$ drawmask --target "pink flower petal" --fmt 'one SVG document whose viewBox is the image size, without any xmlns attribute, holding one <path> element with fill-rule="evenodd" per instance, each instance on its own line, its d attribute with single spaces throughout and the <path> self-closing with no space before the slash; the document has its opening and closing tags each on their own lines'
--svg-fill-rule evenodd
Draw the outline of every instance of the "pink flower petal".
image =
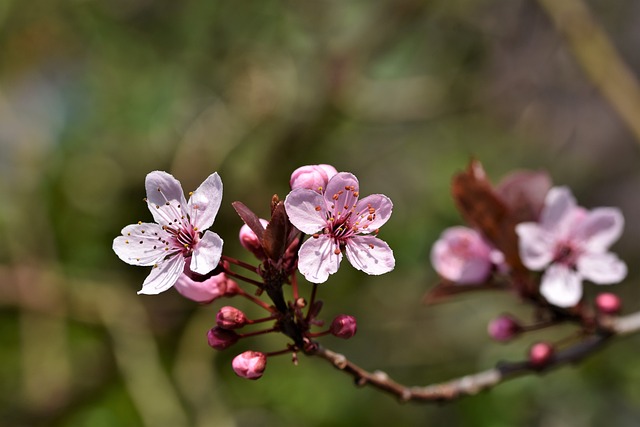
<svg viewBox="0 0 640 427">
<path fill-rule="evenodd" d="M 222 198 L 223 186 L 221 179 L 216 172 L 207 177 L 203 183 L 193 192 L 188 203 L 189 208 L 188 211 L 191 222 L 198 230 L 204 230 L 209 228 L 213 223 L 220 207 Z"/>
<path fill-rule="evenodd" d="M 308 234 L 313 234 L 323 229 L 326 224 L 326 203 L 322 195 L 312 190 L 306 189 L 296 189 L 289 193 L 285 200 L 285 209 L 292 224 L 302 232 Z"/>
<path fill-rule="evenodd" d="M 370 195 L 358 201 L 354 212 L 359 215 L 359 233 L 371 233 L 386 223 L 391 216 L 393 205 L 390 199 L 386 196 L 379 194 L 373 194 L 375 195 Z M 374 219 L 371 220 L 367 219 L 370 217 Z"/>
<path fill-rule="evenodd" d="M 174 285 L 182 273 L 185 265 L 184 257 L 180 254 L 176 254 L 162 262 L 152 269 L 150 273 L 143 283 L 142 288 L 138 293 L 139 294 L 156 295 L 168 289 Z"/>
<path fill-rule="evenodd" d="M 579 274 L 560 264 L 554 264 L 549 267 L 543 275 L 540 290 L 541 293 L 548 302 L 559 307 L 571 307 L 576 305 L 580 300 L 582 296 L 582 289 L 581 278 Z"/>
<path fill-rule="evenodd" d="M 351 173 L 342 172 L 335 175 L 329 182 L 324 195 L 328 209 L 332 214 L 336 221 L 338 221 L 349 214 L 351 209 L 355 207 L 358 200 L 358 196 L 359 186 L 357 178 Z"/>
<path fill-rule="evenodd" d="M 565 187 L 553 187 L 547 194 L 543 210 L 541 214 L 540 224 L 542 228 L 549 231 L 553 231 L 557 234 L 566 234 L 571 222 L 571 213 L 576 206 L 576 202 L 569 188 Z"/>
<path fill-rule="evenodd" d="M 516 226 L 516 232 L 519 238 L 519 250 L 522 261 L 525 266 L 532 270 L 541 270 L 553 260 L 554 252 L 554 245 L 555 241 L 553 235 L 540 227 L 537 223 L 528 222 L 526 223 L 521 223 Z"/>
<path fill-rule="evenodd" d="M 218 234 L 207 230 L 194 248 L 190 265 L 190 270 L 198 274 L 205 275 L 214 269 L 218 264 L 222 253 L 223 241 Z"/>
<path fill-rule="evenodd" d="M 615 208 L 596 208 L 589 212 L 583 220 L 579 224 L 575 232 L 575 238 L 584 242 L 589 252 L 604 252 L 621 236 L 624 225 L 624 219 L 619 209 Z"/>
<path fill-rule="evenodd" d="M 153 223 L 143 223 L 141 224 L 129 225 L 122 229 L 122 235 L 114 239 L 113 244 L 113 249 L 120 259 L 128 264 L 140 266 L 149 266 L 157 263 L 169 254 L 165 249 L 168 246 L 159 240 L 159 236 L 163 236 L 167 233 L 157 224 Z"/>
<path fill-rule="evenodd" d="M 373 236 L 354 236 L 347 241 L 345 250 L 347 258 L 353 267 L 370 275 L 380 275 L 388 272 L 394 269 L 395 263 L 393 252 L 386 242 Z"/>
<path fill-rule="evenodd" d="M 342 259 L 342 253 L 334 253 L 337 247 L 331 238 L 327 235 L 321 235 L 317 238 L 308 238 L 302 245 L 299 251 L 298 269 L 305 277 L 309 281 L 313 283 L 322 283 L 326 281 L 330 275 L 337 271 Z"/>
<path fill-rule="evenodd" d="M 584 278 L 598 284 L 613 284 L 622 281 L 627 275 L 627 265 L 622 261 L 613 253 L 594 253 L 590 254 L 584 254 L 577 259 L 577 270 Z"/>
<path fill-rule="evenodd" d="M 437 272 L 446 279 L 461 284 L 479 284 L 485 282 L 490 275 L 493 262 L 491 256 L 498 257 L 498 255 L 492 255 L 492 251 L 502 255 L 499 251 L 491 249 L 484 241 L 478 232 L 467 227 L 458 226 L 447 228 L 432 247 L 431 256 L 431 262 Z"/>
<path fill-rule="evenodd" d="M 203 281 L 195 281 L 186 274 L 182 273 L 174 284 L 174 288 L 184 297 L 200 303 L 209 303 L 225 295 L 230 279 L 223 273 L 213 276 Z"/>
<path fill-rule="evenodd" d="M 147 196 L 147 200 L 150 210 L 156 221 L 160 224 L 167 224 L 165 215 L 159 215 L 158 208 L 165 205 L 168 202 L 175 201 L 175 205 L 186 206 L 186 202 L 180 182 L 171 175 L 163 171 L 153 171 L 146 176 L 145 185 Z"/>
</svg>

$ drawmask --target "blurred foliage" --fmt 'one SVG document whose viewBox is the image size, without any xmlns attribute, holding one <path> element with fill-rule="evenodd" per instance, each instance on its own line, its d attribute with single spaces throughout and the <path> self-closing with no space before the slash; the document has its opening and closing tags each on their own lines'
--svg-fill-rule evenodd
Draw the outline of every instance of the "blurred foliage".
<svg viewBox="0 0 640 427">
<path fill-rule="evenodd" d="M 517 168 L 547 169 L 556 182 L 571 186 L 583 206 L 620 206 L 629 224 L 616 250 L 631 268 L 628 282 L 616 287 L 630 311 L 639 309 L 636 266 L 639 260 L 640 170 L 637 141 L 593 86 L 540 6 L 534 0 L 264 1 L 186 0 L 6 0 L 0 3 L 0 239 L 0 418 L 5 426 L 352 426 L 356 425 L 575 426 L 635 426 L 640 415 L 638 336 L 618 342 L 576 368 L 515 380 L 482 395 L 439 406 L 404 405 L 370 388 L 359 389 L 323 361 L 302 357 L 297 368 L 285 357 L 271 359 L 265 377 L 254 383 L 235 377 L 229 360 L 242 349 L 279 349 L 283 339 L 266 336 L 217 354 L 207 346 L 205 336 L 221 303 L 199 307 L 171 291 L 153 298 L 135 295 L 148 271 L 122 264 L 112 252 L 110 243 L 124 225 L 151 218 L 143 202 L 145 174 L 152 170 L 169 170 L 190 190 L 216 169 L 225 183 L 224 204 L 213 228 L 224 238 L 226 254 L 250 260 L 235 240 L 241 222 L 229 204 L 239 199 L 265 217 L 272 194 L 287 194 L 289 174 L 301 164 L 329 163 L 358 175 L 363 194 L 384 193 L 394 201 L 394 214 L 382 233 L 398 258 L 394 273 L 372 278 L 345 267 L 321 288 L 326 320 L 343 311 L 359 318 L 359 334 L 347 343 L 328 337 L 323 342 L 369 369 L 381 369 L 405 383 L 426 384 L 492 366 L 499 359 L 520 359 L 534 336 L 505 347 L 491 342 L 485 334 L 485 323 L 504 310 L 527 316 L 528 310 L 508 294 L 469 295 L 444 305 L 425 307 L 418 301 L 437 278 L 429 265 L 429 248 L 444 227 L 461 222 L 448 192 L 450 179 L 473 155 L 482 161 L 493 180 Z M 640 6 L 632 0 L 586 2 L 630 68 L 640 69 Z"/>
</svg>

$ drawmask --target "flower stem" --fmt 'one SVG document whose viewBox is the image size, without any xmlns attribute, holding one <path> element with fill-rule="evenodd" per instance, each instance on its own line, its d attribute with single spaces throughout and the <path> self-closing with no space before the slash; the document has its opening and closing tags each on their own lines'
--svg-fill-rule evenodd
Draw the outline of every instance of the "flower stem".
<svg viewBox="0 0 640 427">
<path fill-rule="evenodd" d="M 233 264 L 237 265 L 255 273 L 258 274 L 258 267 L 252 265 L 228 256 L 222 254 L 221 259 L 230 263 Z"/>
<path fill-rule="evenodd" d="M 305 320 L 308 322 L 310 320 L 311 312 L 311 308 L 312 308 L 315 301 L 317 292 L 318 284 L 314 283 L 313 283 L 311 296 L 310 297 L 310 301 L 308 305 L 309 309 L 306 316 Z"/>
<path fill-rule="evenodd" d="M 260 288 L 262 288 L 264 284 L 262 282 L 252 279 L 246 277 L 231 270 L 227 269 L 225 269 L 225 273 L 228 275 L 233 277 L 239 280 L 241 280 L 247 283 L 252 284 L 259 287 Z"/>
<path fill-rule="evenodd" d="M 275 312 L 274 308 L 263 301 L 239 288 L 238 295 L 239 295 L 244 297 L 258 305 L 262 307 L 268 311 L 272 313 L 276 313 Z"/>
</svg>

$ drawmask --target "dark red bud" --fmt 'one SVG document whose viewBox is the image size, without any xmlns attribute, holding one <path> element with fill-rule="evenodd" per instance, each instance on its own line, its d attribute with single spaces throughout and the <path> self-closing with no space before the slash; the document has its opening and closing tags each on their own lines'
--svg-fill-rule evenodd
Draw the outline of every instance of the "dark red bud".
<svg viewBox="0 0 640 427">
<path fill-rule="evenodd" d="M 235 329 L 239 328 L 243 326 L 247 323 L 247 319 L 244 313 L 240 310 L 234 307 L 230 306 L 223 306 L 218 312 L 216 316 L 216 322 L 219 327 L 226 329 Z"/>
<path fill-rule="evenodd" d="M 345 339 L 349 339 L 355 335 L 357 330 L 357 325 L 355 317 L 348 315 L 337 315 L 334 319 L 330 327 L 330 331 L 334 336 Z"/>
<path fill-rule="evenodd" d="M 513 316 L 505 314 L 493 319 L 488 325 L 488 333 L 491 338 L 497 341 L 506 342 L 516 337 L 521 332 L 522 328 L 518 321 Z"/>
<path fill-rule="evenodd" d="M 240 336 L 236 333 L 230 330 L 221 328 L 217 326 L 208 331 L 207 335 L 208 343 L 211 347 L 217 350 L 222 350 L 227 348 L 233 345 L 239 340 Z"/>
</svg>

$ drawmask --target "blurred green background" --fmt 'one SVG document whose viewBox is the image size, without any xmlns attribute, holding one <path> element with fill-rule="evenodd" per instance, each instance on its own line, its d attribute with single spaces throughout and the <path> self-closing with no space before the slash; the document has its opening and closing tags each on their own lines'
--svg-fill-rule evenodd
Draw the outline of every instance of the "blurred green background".
<svg viewBox="0 0 640 427">
<path fill-rule="evenodd" d="M 382 369 L 403 383 L 423 385 L 491 367 L 499 360 L 520 360 L 533 339 L 561 337 L 569 331 L 536 334 L 506 346 L 491 342 L 485 333 L 487 321 L 506 310 L 527 317 L 530 311 L 509 294 L 470 294 L 446 304 L 426 308 L 419 300 L 437 280 L 428 260 L 430 248 L 443 228 L 461 222 L 449 194 L 450 178 L 474 156 L 482 161 L 494 182 L 513 168 L 546 169 L 557 183 L 570 186 L 584 206 L 620 206 L 627 220 L 626 233 L 614 249 L 630 266 L 629 280 L 613 288 L 624 297 L 626 312 L 639 310 L 638 272 L 640 227 L 640 141 L 598 86 L 620 81 L 604 71 L 595 83 L 575 54 L 580 47 L 566 42 L 562 25 L 554 26 L 544 2 L 513 0 L 305 0 L 301 1 L 159 0 L 2 0 L 0 8 L 0 424 L 10 426 L 443 426 L 637 426 L 640 419 L 640 337 L 621 339 L 579 366 L 511 381 L 481 395 L 442 405 L 403 404 L 371 388 L 359 388 L 321 359 L 302 357 L 296 368 L 287 357 L 271 358 L 265 376 L 256 383 L 240 379 L 231 371 L 230 360 L 243 349 L 278 350 L 285 340 L 269 335 L 218 353 L 207 347 L 205 333 L 214 323 L 215 311 L 230 300 L 199 307 L 171 290 L 154 298 L 135 295 L 149 270 L 125 265 L 112 253 L 111 242 L 125 224 L 152 219 L 143 202 L 145 174 L 153 170 L 168 170 L 191 190 L 213 171 L 219 171 L 225 186 L 223 205 L 213 228 L 225 241 L 225 253 L 250 261 L 236 240 L 241 222 L 229 204 L 238 199 L 266 217 L 272 194 L 287 195 L 289 174 L 300 165 L 326 163 L 359 176 L 362 194 L 384 193 L 394 201 L 394 214 L 380 234 L 394 250 L 398 264 L 392 274 L 370 278 L 346 265 L 320 289 L 327 321 L 340 312 L 359 318 L 359 334 L 349 342 L 327 337 L 323 343 L 370 370 Z M 585 6 L 629 70 L 640 70 L 640 4 L 631 0 L 566 1 Z M 589 49 L 592 68 L 612 62 Z M 595 285 L 585 285 L 589 297 L 596 293 Z M 303 294 L 311 288 L 302 280 Z M 618 100 L 634 94 L 623 91 Z"/>
</svg>

